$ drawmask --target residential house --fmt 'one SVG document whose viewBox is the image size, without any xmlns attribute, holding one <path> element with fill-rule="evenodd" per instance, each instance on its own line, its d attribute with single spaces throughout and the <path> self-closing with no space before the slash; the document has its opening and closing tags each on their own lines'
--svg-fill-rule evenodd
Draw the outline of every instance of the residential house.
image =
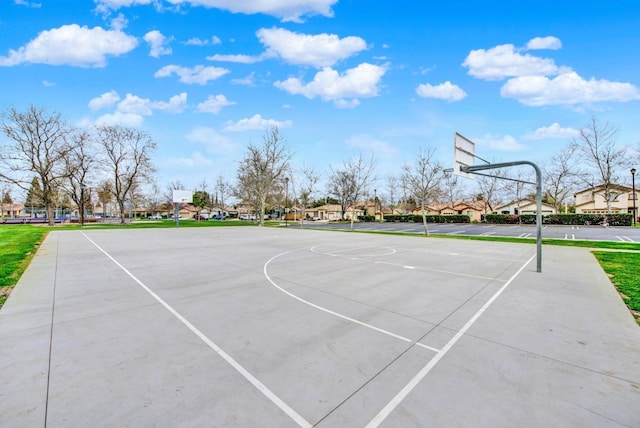
<svg viewBox="0 0 640 428">
<path fill-rule="evenodd" d="M 607 202 L 605 198 L 605 185 L 599 185 L 597 186 L 581 190 L 574 195 L 575 199 L 576 213 L 599 214 L 608 212 Z M 640 193 L 637 188 L 634 196 L 632 187 L 628 186 L 615 184 L 610 186 L 610 191 L 612 195 L 611 208 L 611 213 L 633 213 L 634 205 L 634 200 L 636 204 L 636 211 L 635 218 L 638 219 L 638 194 Z"/>
<path fill-rule="evenodd" d="M 5 218 L 17 218 L 26 216 L 25 205 L 16 203 L 2 203 L 0 206 L 0 217 Z"/>
<path fill-rule="evenodd" d="M 537 210 L 536 201 L 526 198 L 515 201 L 495 207 L 495 212 L 499 214 L 511 214 L 513 215 L 536 214 Z M 550 204 L 542 203 L 542 209 L 541 211 L 542 215 L 557 214 L 557 209 Z"/>
<path fill-rule="evenodd" d="M 426 213 L 428 215 L 466 215 L 470 217 L 470 221 L 480 222 L 485 211 L 489 211 L 487 203 L 484 201 L 456 201 L 454 202 L 435 202 L 427 206 Z M 421 215 L 422 211 L 420 207 L 417 207 L 411 212 L 416 215 Z"/>
</svg>

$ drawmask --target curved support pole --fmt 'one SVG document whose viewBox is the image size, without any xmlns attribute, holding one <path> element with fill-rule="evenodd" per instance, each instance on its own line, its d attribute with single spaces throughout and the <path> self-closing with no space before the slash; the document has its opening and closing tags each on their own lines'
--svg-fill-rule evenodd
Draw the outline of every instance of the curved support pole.
<svg viewBox="0 0 640 428">
<path fill-rule="evenodd" d="M 542 272 L 542 176 L 540 168 L 534 163 L 530 161 L 517 161 L 513 162 L 499 163 L 473 166 L 461 166 L 461 172 L 472 173 L 479 171 L 491 169 L 496 169 L 521 165 L 529 165 L 533 167 L 536 173 L 536 230 L 537 272 Z M 512 180 L 516 182 L 521 180 Z"/>
</svg>

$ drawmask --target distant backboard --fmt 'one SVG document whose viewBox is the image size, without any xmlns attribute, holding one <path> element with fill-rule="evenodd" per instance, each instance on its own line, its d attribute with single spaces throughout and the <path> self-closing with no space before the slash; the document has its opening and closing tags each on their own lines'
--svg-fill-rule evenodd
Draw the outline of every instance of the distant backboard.
<svg viewBox="0 0 640 428">
<path fill-rule="evenodd" d="M 192 203 L 193 201 L 193 193 L 192 191 L 182 190 L 173 190 L 173 203 Z"/>
<path fill-rule="evenodd" d="M 454 173 L 457 175 L 473 179 L 473 175 L 465 172 L 461 171 L 461 166 L 473 166 L 475 161 L 475 143 L 456 132 L 454 135 Z"/>
</svg>

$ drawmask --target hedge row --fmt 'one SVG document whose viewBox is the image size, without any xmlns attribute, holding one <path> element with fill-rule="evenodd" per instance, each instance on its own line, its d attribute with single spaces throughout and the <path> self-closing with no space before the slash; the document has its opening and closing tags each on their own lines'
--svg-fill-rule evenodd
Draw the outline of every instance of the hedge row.
<svg viewBox="0 0 640 428">
<path fill-rule="evenodd" d="M 426 219 L 428 223 L 470 223 L 470 217 L 466 215 L 427 215 Z M 388 222 L 407 222 L 422 223 L 423 220 L 422 215 L 410 215 L 404 214 L 402 215 L 385 215 L 384 220 Z"/>
<path fill-rule="evenodd" d="M 626 213 L 622 214 L 552 214 L 543 216 L 542 219 L 543 224 L 554 225 L 602 225 L 607 224 L 610 226 L 631 226 L 632 222 L 632 215 Z M 536 214 L 513 215 L 494 214 L 488 214 L 484 216 L 484 222 L 495 224 L 536 224 Z"/>
</svg>

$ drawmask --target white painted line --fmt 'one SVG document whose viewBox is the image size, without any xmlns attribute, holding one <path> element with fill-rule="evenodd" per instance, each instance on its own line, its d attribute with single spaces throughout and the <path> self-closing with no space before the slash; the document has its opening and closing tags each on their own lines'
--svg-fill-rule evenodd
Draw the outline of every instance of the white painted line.
<svg viewBox="0 0 640 428">
<path fill-rule="evenodd" d="M 565 234 L 565 238 L 563 239 L 568 240 L 575 240 L 575 235 L 573 234 Z"/>
<path fill-rule="evenodd" d="M 407 269 L 411 269 L 412 270 L 417 268 L 412 266 L 405 266 L 407 265 L 403 266 L 403 268 Z M 378 262 L 381 263 L 382 265 L 382 262 Z"/>
<path fill-rule="evenodd" d="M 635 242 L 634 240 L 627 236 L 616 236 L 620 241 L 627 242 Z"/>
<path fill-rule="evenodd" d="M 479 236 L 488 236 L 493 235 L 497 232 L 486 232 L 484 233 L 483 233 Z"/>
<path fill-rule="evenodd" d="M 531 258 L 527 260 L 513 276 L 487 301 L 462 328 L 414 377 L 366 426 L 366 428 L 374 428 L 379 426 L 388 416 L 409 394 L 419 383 L 437 364 L 457 342 L 473 325 L 480 317 L 535 257 L 535 253 Z"/>
<path fill-rule="evenodd" d="M 99 250 L 121 269 L 132 279 L 181 322 L 237 371 L 264 395 L 283 411 L 301 427 L 311 428 L 312 424 L 307 421 L 290 407 L 242 366 L 205 335 L 178 312 L 148 287 L 138 279 L 128 270 L 109 254 L 90 238 L 85 233 L 81 232 L 83 236 L 87 239 Z"/>
<path fill-rule="evenodd" d="M 396 334 L 350 317 L 313 303 L 298 296 L 286 290 L 277 284 L 268 274 L 268 265 L 274 260 L 282 256 L 298 250 L 290 250 L 274 256 L 265 263 L 263 270 L 264 275 L 269 282 L 277 289 L 291 297 L 301 302 L 314 308 L 337 317 L 354 323 L 400 340 L 410 343 L 412 343 L 423 348 L 438 352 L 436 349 L 422 344 L 418 342 L 414 342 L 410 339 Z"/>
<path fill-rule="evenodd" d="M 442 273 L 451 275 L 458 276 L 487 280 L 504 281 L 494 277 L 478 276 L 479 275 L 466 274 L 455 271 L 449 271 L 430 268 L 420 267 L 412 267 L 416 269 L 432 272 Z M 361 259 L 349 257 L 328 253 L 324 253 L 316 251 L 315 247 L 309 250 L 314 253 L 332 257 L 340 257 L 356 261 L 362 261 L 371 263 L 373 261 L 366 259 Z M 404 268 L 407 266 L 401 264 L 382 261 L 376 261 L 375 264 L 384 264 L 392 266 L 398 266 Z M 512 260 L 510 259 L 504 259 L 507 260 Z M 471 257 L 467 255 L 466 257 Z"/>
<path fill-rule="evenodd" d="M 525 238 L 530 236 L 532 234 L 530 233 L 522 233 L 524 234 L 520 234 L 519 237 L 521 238 Z"/>
</svg>

